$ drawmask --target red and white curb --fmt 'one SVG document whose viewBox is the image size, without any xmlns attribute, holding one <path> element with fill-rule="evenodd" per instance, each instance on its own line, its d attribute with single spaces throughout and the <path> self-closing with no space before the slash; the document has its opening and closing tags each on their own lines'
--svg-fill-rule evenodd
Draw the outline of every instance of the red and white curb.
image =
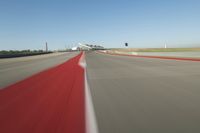
<svg viewBox="0 0 200 133">
<path fill-rule="evenodd" d="M 59 65 L 41 72 L 19 82 L 13 84 L 0 90 L 0 133 L 98 133 L 98 130 L 94 110 L 90 91 L 89 86 L 87 81 L 86 70 L 86 64 L 84 56 L 84 52 L 78 55 Z"/>
<path fill-rule="evenodd" d="M 90 90 L 87 79 L 87 70 L 86 68 L 87 66 L 85 58 L 85 54 L 84 51 L 79 61 L 79 65 L 84 69 L 85 91 L 85 116 L 86 124 L 85 122 L 86 128 L 86 133 L 98 133 L 98 129 L 95 113 L 93 104 L 92 99 L 91 93 Z"/>
</svg>

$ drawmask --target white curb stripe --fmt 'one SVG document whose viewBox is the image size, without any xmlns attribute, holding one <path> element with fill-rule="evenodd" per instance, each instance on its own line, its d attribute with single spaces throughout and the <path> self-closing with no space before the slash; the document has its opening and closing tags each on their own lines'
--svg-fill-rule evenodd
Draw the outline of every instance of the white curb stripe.
<svg viewBox="0 0 200 133">
<path fill-rule="evenodd" d="M 86 69 L 85 71 L 85 92 L 86 108 L 86 133 L 98 133 L 98 130 L 97 123 L 95 115 L 94 108 L 91 95 L 90 89 L 88 85 L 86 73 Z"/>
<path fill-rule="evenodd" d="M 94 110 L 93 101 L 92 103 L 92 98 L 90 90 L 87 79 L 87 75 L 86 68 L 87 65 L 85 59 L 85 53 L 83 53 L 83 55 L 81 57 L 79 61 L 79 65 L 84 68 L 84 72 L 85 86 L 85 110 L 86 126 L 86 133 L 98 133 L 98 128 L 95 114 Z"/>
</svg>

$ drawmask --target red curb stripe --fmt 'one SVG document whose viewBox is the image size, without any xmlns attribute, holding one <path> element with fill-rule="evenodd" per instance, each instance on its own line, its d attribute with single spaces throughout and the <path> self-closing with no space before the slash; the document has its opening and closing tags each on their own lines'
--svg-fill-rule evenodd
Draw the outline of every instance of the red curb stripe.
<svg viewBox="0 0 200 133">
<path fill-rule="evenodd" d="M 0 91 L 0 132 L 3 133 L 85 133 L 85 107 L 84 98 L 85 100 L 84 91 L 84 69 L 78 65 L 79 60 L 82 54 L 79 55 L 62 64 L 58 66 L 42 72 L 33 76 L 22 81 L 5 88 Z"/>
<path fill-rule="evenodd" d="M 126 56 L 135 57 L 150 58 L 164 59 L 173 60 L 178 60 L 182 61 L 180 60 L 185 61 L 195 61 L 199 62 L 200 60 L 199 58 L 188 58 L 176 57 L 162 56 L 149 56 L 135 55 L 120 54 L 113 53 L 109 53 L 99 52 L 102 53 L 112 55 Z"/>
</svg>

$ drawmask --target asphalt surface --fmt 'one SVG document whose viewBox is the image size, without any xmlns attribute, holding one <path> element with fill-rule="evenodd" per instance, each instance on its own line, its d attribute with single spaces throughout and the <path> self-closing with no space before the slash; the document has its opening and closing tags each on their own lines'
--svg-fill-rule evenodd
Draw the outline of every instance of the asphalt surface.
<svg viewBox="0 0 200 133">
<path fill-rule="evenodd" d="M 87 70 L 88 81 L 90 87 L 99 130 L 100 133 L 200 133 L 200 62 L 168 60 L 119 56 L 108 55 L 91 52 L 86 54 Z"/>
<path fill-rule="evenodd" d="M 83 54 L 78 54 L 80 55 L 74 57 L 67 61 L 57 66 L 47 70 L 41 72 L 22 81 L 7 87 L 4 89 L 0 90 L 0 133 L 85 133 L 85 111 L 84 88 L 84 70 L 79 64 L 80 59 Z"/>
<path fill-rule="evenodd" d="M 26 78 L 42 71 L 46 70 L 50 68 L 58 65 L 64 62 L 78 54 L 78 52 L 72 52 L 70 53 L 58 53 L 43 55 L 33 56 L 14 58 L 4 59 L 0 59 L 0 89 L 22 80 Z"/>
<path fill-rule="evenodd" d="M 195 51 L 191 52 L 187 51 L 189 52 L 135 52 L 139 55 L 154 56 L 164 56 L 175 57 L 179 57 L 194 58 L 200 58 L 200 51 Z"/>
</svg>

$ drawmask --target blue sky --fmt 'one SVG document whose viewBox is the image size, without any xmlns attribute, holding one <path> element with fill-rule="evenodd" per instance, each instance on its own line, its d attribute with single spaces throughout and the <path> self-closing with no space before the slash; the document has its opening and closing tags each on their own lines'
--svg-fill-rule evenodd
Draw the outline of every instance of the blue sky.
<svg viewBox="0 0 200 133">
<path fill-rule="evenodd" d="M 164 47 L 165 42 L 170 47 L 200 47 L 200 0 L 0 0 L 0 50 L 5 49 L 44 49 L 45 43 L 47 40 L 50 49 L 61 49 L 75 45 L 79 42 L 85 43 L 98 44 L 107 47 L 124 47 L 124 43 L 128 42 L 130 47 L 144 48 L 145 47 Z"/>
</svg>

